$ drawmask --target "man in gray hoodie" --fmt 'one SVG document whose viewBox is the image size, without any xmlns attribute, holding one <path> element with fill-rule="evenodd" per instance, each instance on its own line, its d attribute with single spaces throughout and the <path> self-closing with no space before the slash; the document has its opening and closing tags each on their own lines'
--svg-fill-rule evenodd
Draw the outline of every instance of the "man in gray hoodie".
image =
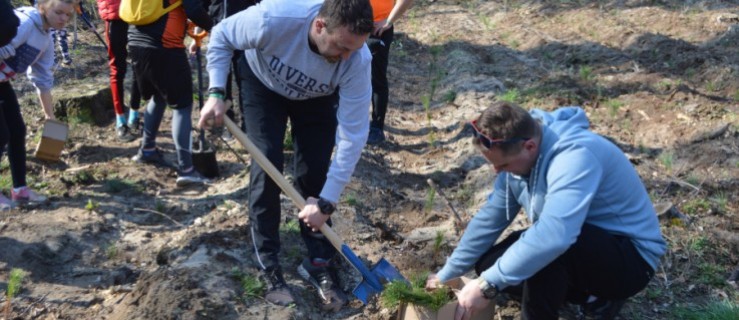
<svg viewBox="0 0 739 320">
<path fill-rule="evenodd" d="M 373 28 L 372 10 L 368 0 L 266 0 L 220 22 L 213 30 L 208 48 L 207 59 L 210 78 L 209 97 L 201 113 L 199 126 L 206 127 L 206 121 L 213 119 L 218 127 L 223 123 L 225 85 L 233 50 L 245 50 L 244 57 L 239 60 L 237 79 L 241 84 L 241 110 L 249 136 L 254 143 L 280 171 L 284 166 L 283 144 L 288 118 L 290 121 L 296 162 L 294 175 L 297 189 L 308 202 L 299 214 L 302 238 L 308 249 L 308 256 L 298 268 L 299 274 L 317 288 L 325 309 L 338 310 L 346 300 L 338 286 L 330 264 L 337 251 L 318 230 L 329 218 L 360 157 L 368 135 L 371 91 L 371 55 L 365 43 Z M 256 262 L 270 285 L 265 299 L 280 304 L 291 304 L 294 300 L 285 282 L 278 262 L 280 211 L 279 188 L 259 166 L 252 165 L 249 188 L 249 210 Z M 337 155 L 330 159 L 335 146 Z"/>
<path fill-rule="evenodd" d="M 462 275 L 474 267 L 480 278 L 467 284 L 460 293 L 456 319 L 468 319 L 475 311 L 483 309 L 501 291 L 522 297 L 522 319 L 557 319 L 560 307 L 567 301 L 582 305 L 585 313 L 598 319 L 613 319 L 626 299 L 643 289 L 652 277 L 666 248 L 652 203 L 643 184 L 636 171 L 620 149 L 608 140 L 588 130 L 589 123 L 584 111 L 576 107 L 566 107 L 550 112 L 535 110 L 529 112 L 513 104 L 498 102 L 488 108 L 472 123 L 473 142 L 497 173 L 492 194 L 471 221 L 458 246 L 439 272 L 428 279 L 427 287 L 432 288 L 443 282 Z M 528 229 L 515 232 L 499 243 L 495 243 L 522 208 L 532 224 Z"/>
</svg>

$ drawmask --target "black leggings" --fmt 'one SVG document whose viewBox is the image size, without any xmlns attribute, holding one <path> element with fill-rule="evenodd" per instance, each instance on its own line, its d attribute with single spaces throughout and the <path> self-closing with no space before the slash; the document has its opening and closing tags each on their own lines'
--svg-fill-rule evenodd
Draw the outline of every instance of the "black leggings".
<svg viewBox="0 0 739 320">
<path fill-rule="evenodd" d="M 7 145 L 8 155 L 13 183 L 13 187 L 18 188 L 26 186 L 26 150 L 25 146 L 26 126 L 21 115 L 20 108 L 17 98 L 10 82 L 2 82 L 0 85 L 0 159 L 5 146 Z"/>
<path fill-rule="evenodd" d="M 652 267 L 644 260 L 628 238 L 614 235 L 601 228 L 585 223 L 576 242 L 564 253 L 547 266 L 521 284 L 506 288 L 502 291 L 522 298 L 522 319 L 558 319 L 558 309 L 566 302 L 584 304 L 590 295 L 609 300 L 618 300 L 625 299 L 639 292 L 648 284 L 654 273 Z M 502 242 L 494 246 L 484 254 L 474 267 L 478 275 L 492 266 L 514 242 L 518 240 L 524 230 L 513 233 Z"/>
<path fill-rule="evenodd" d="M 373 34 L 368 39 L 367 44 L 372 54 L 372 65 L 371 69 L 372 75 L 372 89 L 373 93 L 372 100 L 372 115 L 371 126 L 382 129 L 384 128 L 385 117 L 387 110 L 389 98 L 389 86 L 387 76 L 387 71 L 389 60 L 390 47 L 394 38 L 394 26 L 382 33 L 379 38 Z"/>
</svg>

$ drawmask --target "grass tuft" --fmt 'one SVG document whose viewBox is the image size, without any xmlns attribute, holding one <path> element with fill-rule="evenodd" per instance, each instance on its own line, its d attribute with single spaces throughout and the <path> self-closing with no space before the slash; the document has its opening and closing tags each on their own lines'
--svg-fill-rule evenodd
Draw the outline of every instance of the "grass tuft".
<svg viewBox="0 0 739 320">
<path fill-rule="evenodd" d="M 677 307 L 672 313 L 674 319 L 691 320 L 735 320 L 739 319 L 739 303 L 726 300 L 722 301 L 714 301 L 697 307 L 683 306 Z"/>
<path fill-rule="evenodd" d="M 237 268 L 233 268 L 232 271 L 232 275 L 239 283 L 242 290 L 244 291 L 243 296 L 246 299 L 260 298 L 265 290 L 265 284 L 256 276 L 243 272 Z"/>
</svg>

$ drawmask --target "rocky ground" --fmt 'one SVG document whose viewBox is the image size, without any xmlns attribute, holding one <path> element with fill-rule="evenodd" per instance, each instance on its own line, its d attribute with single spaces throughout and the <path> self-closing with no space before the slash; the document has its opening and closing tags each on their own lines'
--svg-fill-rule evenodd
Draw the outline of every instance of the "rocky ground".
<svg viewBox="0 0 739 320">
<path fill-rule="evenodd" d="M 659 212 L 669 250 L 650 285 L 623 308 L 622 319 L 683 319 L 689 311 L 723 302 L 736 307 L 739 301 L 735 279 L 739 260 L 739 219 L 738 210 L 739 162 L 739 1 L 616 0 L 612 1 L 517 1 L 419 0 L 402 21 L 398 21 L 389 70 L 391 92 L 386 143 L 366 148 L 334 218 L 336 232 L 368 264 L 384 257 L 407 275 L 438 269 L 458 241 L 447 200 L 467 220 L 487 197 L 494 174 L 470 144 L 464 124 L 494 100 L 514 101 L 528 108 L 552 109 L 562 105 L 582 105 L 591 117 L 592 129 L 618 144 L 639 171 Z M 216 139 L 220 176 L 211 187 L 176 189 L 175 171 L 132 163 L 140 140 L 124 144 L 115 140 L 111 113 L 77 113 L 61 102 L 56 113 L 70 124 L 70 136 L 60 162 L 50 163 L 33 158 L 44 119 L 32 86 L 23 78 L 14 83 L 28 127 L 29 184 L 51 197 L 50 203 L 0 213 L 0 290 L 6 290 L 11 269 L 25 270 L 21 291 L 12 299 L 10 319 L 395 319 L 396 312 L 373 301 L 367 305 L 355 300 L 335 314 L 322 312 L 316 295 L 295 272 L 304 251 L 293 216 L 298 212 L 288 198 L 283 198 L 282 261 L 288 282 L 299 302 L 288 308 L 270 305 L 246 286 L 256 273 L 250 255 L 246 201 L 249 157 L 235 141 L 227 143 Z M 89 31 L 80 29 L 72 66 L 57 69 L 56 98 L 105 95 L 108 71 L 103 47 Z M 499 299 L 494 319 L 518 318 L 518 303 Z M 169 121 L 162 123 L 159 141 L 169 160 L 175 159 Z M 350 293 L 360 277 L 344 262 L 344 289 Z M 7 193 L 11 182 L 6 158 L 0 165 L 0 187 Z M 427 180 L 433 179 L 445 196 L 429 187 Z"/>
</svg>

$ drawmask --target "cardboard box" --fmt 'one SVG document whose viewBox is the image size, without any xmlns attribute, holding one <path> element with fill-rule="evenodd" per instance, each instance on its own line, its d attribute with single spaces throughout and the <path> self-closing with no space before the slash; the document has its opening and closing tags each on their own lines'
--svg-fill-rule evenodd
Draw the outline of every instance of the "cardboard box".
<svg viewBox="0 0 739 320">
<path fill-rule="evenodd" d="M 61 153 L 64 147 L 64 145 L 68 137 L 68 124 L 55 120 L 46 120 L 43 131 L 41 140 L 40 140 L 35 153 L 35 157 L 43 160 L 52 161 L 59 161 Z"/>
<path fill-rule="evenodd" d="M 428 308 L 410 304 L 401 305 L 397 320 L 447 320 L 454 319 L 454 317 L 458 303 L 455 301 L 450 301 L 437 311 L 434 311 Z M 476 313 L 470 320 L 488 320 L 493 319 L 495 306 L 495 302 L 491 300 L 491 303 L 484 309 Z M 465 284 L 474 280 L 463 276 L 462 278 L 452 279 L 445 284 L 449 286 L 454 290 L 461 290 Z"/>
</svg>

